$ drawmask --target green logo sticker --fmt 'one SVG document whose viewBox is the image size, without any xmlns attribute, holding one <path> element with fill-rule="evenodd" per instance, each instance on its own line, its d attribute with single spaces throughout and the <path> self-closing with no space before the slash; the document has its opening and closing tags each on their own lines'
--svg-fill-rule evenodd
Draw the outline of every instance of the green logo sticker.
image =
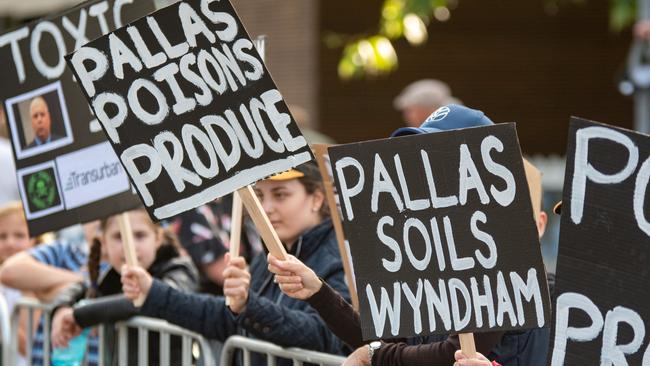
<svg viewBox="0 0 650 366">
<path fill-rule="evenodd" d="M 31 208 L 35 211 L 40 211 L 60 204 L 60 200 L 58 191 L 56 181 L 53 175 L 53 169 L 49 168 L 44 170 L 36 172 L 26 177 L 26 194 Z"/>
</svg>

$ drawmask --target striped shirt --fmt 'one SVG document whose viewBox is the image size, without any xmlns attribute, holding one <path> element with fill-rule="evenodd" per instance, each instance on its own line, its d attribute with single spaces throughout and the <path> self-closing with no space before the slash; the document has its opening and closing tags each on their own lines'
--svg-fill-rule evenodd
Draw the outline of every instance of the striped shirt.
<svg viewBox="0 0 650 366">
<path fill-rule="evenodd" d="M 28 253 L 36 260 L 44 264 L 74 272 L 79 272 L 84 271 L 84 276 L 88 276 L 85 268 L 88 256 L 88 246 L 84 243 L 72 244 L 66 241 L 58 241 L 52 243 L 41 245 L 31 249 Z M 43 366 L 43 344 L 44 340 L 43 323 L 43 317 L 41 317 L 37 330 L 34 337 L 32 352 L 32 366 Z M 97 337 L 89 337 L 88 342 L 88 350 L 87 357 L 89 366 L 97 366 L 99 345 Z"/>
</svg>

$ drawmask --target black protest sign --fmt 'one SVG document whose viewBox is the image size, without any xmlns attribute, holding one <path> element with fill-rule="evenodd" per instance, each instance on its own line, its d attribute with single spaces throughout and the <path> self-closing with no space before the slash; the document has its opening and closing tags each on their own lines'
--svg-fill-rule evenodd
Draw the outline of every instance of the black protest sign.
<svg viewBox="0 0 650 366">
<path fill-rule="evenodd" d="M 312 159 L 311 153 L 288 109 L 231 4 L 224 0 L 194 0 L 179 2 L 86 45 L 67 58 L 87 96 L 89 102 L 153 219 L 161 220 L 200 205 L 271 175 L 291 168 Z"/>
<path fill-rule="evenodd" d="M 554 348 L 552 354 L 552 365 L 646 365 L 650 359 L 647 331 L 650 320 L 650 205 L 648 198 L 648 184 L 650 180 L 650 136 L 572 117 L 569 132 L 562 211 L 555 297 Z"/>
<path fill-rule="evenodd" d="M 128 177 L 89 108 L 70 71 L 66 68 L 64 56 L 85 43 L 155 10 L 153 0 L 124 1 L 120 0 L 86 2 L 63 13 L 47 17 L 0 35 L 0 77 L 2 84 L 0 95 L 11 134 L 19 185 L 31 236 L 81 222 L 89 221 L 136 207 L 140 202 L 131 191 Z"/>
<path fill-rule="evenodd" d="M 520 150 L 514 123 L 336 146 L 329 149 L 343 211 L 344 229 L 350 244 L 359 298 L 363 337 L 370 339 L 449 333 L 460 333 L 540 327 L 547 325 L 550 309 L 547 283 Z"/>
</svg>

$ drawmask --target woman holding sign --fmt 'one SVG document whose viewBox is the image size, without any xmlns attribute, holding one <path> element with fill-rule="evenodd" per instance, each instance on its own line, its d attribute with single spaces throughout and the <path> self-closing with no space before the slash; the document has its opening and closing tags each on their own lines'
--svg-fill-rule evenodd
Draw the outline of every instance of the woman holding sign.
<svg viewBox="0 0 650 366">
<path fill-rule="evenodd" d="M 141 309 L 141 314 L 161 318 L 210 338 L 222 341 L 234 334 L 241 334 L 272 342 L 285 347 L 297 347 L 332 353 L 342 353 L 342 343 L 332 333 L 316 311 L 304 302 L 284 296 L 267 268 L 266 254 L 262 253 L 254 258 L 249 268 L 243 258 L 227 256 L 228 266 L 225 270 L 224 295 L 229 298 L 229 306 L 222 296 L 203 296 L 181 293 L 155 279 L 139 268 L 130 268 L 123 271 L 122 279 L 124 292 L 130 299 L 145 295 L 146 299 Z M 344 273 L 332 224 L 328 216 L 321 176 L 315 163 L 310 162 L 256 184 L 255 190 L 270 221 L 287 251 L 307 265 L 332 288 L 349 300 L 348 289 L 344 282 Z M 253 364 L 266 364 L 265 358 L 259 357 Z"/>
</svg>

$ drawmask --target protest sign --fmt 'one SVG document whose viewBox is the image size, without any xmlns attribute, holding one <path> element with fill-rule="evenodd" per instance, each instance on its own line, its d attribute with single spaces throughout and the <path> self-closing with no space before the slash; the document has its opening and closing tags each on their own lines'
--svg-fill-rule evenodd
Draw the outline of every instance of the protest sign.
<svg viewBox="0 0 650 366">
<path fill-rule="evenodd" d="M 461 333 L 542 327 L 548 324 L 550 307 L 545 273 L 520 150 L 514 124 L 499 125 L 335 146 L 329 149 L 343 212 L 343 224 L 352 254 L 359 297 L 363 337 L 370 339 L 449 333 Z"/>
<path fill-rule="evenodd" d="M 647 365 L 650 359 L 646 326 L 650 320 L 650 245 L 650 205 L 648 199 L 648 185 L 650 178 L 650 136 L 619 128 L 572 117 L 569 131 L 566 172 L 563 198 L 556 286 L 555 291 L 556 297 L 552 365 Z"/>
<path fill-rule="evenodd" d="M 331 167 L 329 155 L 327 150 L 330 145 L 326 144 L 313 144 L 312 147 L 323 181 L 327 203 L 330 209 L 330 215 L 332 220 L 336 235 L 340 253 L 344 268 L 346 281 L 350 292 L 352 304 L 355 310 L 358 310 L 358 298 L 354 276 L 354 271 L 349 248 L 349 244 L 345 237 L 341 220 L 340 201 L 334 183 L 333 173 Z"/>
<path fill-rule="evenodd" d="M 161 220 L 198 206 L 251 184 L 259 180 L 311 160 L 312 156 L 306 142 L 232 6 L 228 1 L 193 0 L 178 2 L 83 46 L 67 58 L 93 110 L 152 218 Z M 253 220 L 264 222 L 263 217 L 252 212 L 248 204 L 258 205 L 249 188 L 239 192 Z"/>
<path fill-rule="evenodd" d="M 136 207 L 140 202 L 131 191 L 128 178 L 87 105 L 84 97 L 73 79 L 72 73 L 65 68 L 64 56 L 88 41 L 154 10 L 153 0 L 133 1 L 108 0 L 87 2 L 60 14 L 47 17 L 0 35 L 0 77 L 2 84 L 0 95 L 10 132 L 16 164 L 18 183 L 31 236 L 81 222 L 93 220 Z"/>
</svg>

